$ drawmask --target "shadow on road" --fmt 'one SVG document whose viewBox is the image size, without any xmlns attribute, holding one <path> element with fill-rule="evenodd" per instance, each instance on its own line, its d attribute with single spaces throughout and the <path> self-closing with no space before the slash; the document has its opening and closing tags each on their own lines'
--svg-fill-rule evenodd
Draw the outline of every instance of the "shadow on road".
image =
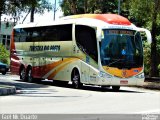
<svg viewBox="0 0 160 120">
<path fill-rule="evenodd" d="M 17 90 L 19 90 L 27 88 L 44 88 L 48 87 L 42 84 L 37 84 L 31 83 L 23 82 L 19 80 L 15 80 L 12 82 L 0 82 L 1 85 L 4 85 L 15 86 Z M 17 81 L 19 82 L 14 82 Z"/>
<path fill-rule="evenodd" d="M 102 88 L 99 86 L 85 85 L 83 87 L 78 90 L 82 90 L 94 91 L 99 92 L 117 92 L 126 93 L 124 92 L 129 93 L 145 93 L 143 92 L 131 90 L 123 90 L 115 91 L 108 87 Z M 74 89 L 71 84 L 55 83 L 55 84 L 51 81 L 42 81 L 39 83 L 37 84 L 50 85 L 58 87 L 69 88 Z"/>
<path fill-rule="evenodd" d="M 6 85 L 15 86 L 17 90 L 23 90 L 28 89 L 33 90 L 31 89 L 35 90 L 35 88 L 47 88 L 49 86 L 54 86 L 58 87 L 67 88 L 74 89 L 71 84 L 64 84 L 62 83 L 61 85 L 61 82 L 55 83 L 50 80 L 46 81 L 38 81 L 34 83 L 31 83 L 23 82 L 19 80 L 13 80 L 13 83 L 12 81 L 6 82 L 8 81 L 4 82 L 1 82 L 0 80 L 0 84 L 2 85 Z M 104 87 L 106 88 L 102 88 L 99 86 L 95 86 L 85 85 L 80 89 L 79 90 L 95 91 L 98 92 L 115 92 L 117 91 L 114 91 L 110 88 Z M 143 93 L 145 92 L 141 92 L 132 90 L 120 90 L 117 92 L 125 93 L 125 92 L 128 93 Z M 56 91 L 51 91 L 54 92 Z"/>
</svg>

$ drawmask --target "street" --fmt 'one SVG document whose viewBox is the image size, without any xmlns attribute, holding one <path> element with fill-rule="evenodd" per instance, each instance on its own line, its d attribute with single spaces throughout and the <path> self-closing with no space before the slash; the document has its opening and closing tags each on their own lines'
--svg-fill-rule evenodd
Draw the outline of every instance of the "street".
<svg viewBox="0 0 160 120">
<path fill-rule="evenodd" d="M 103 88 L 103 89 L 98 86 L 85 86 L 81 89 L 76 89 L 72 88 L 70 84 L 66 86 L 53 85 L 52 81 L 43 81 L 39 83 L 31 83 L 23 82 L 19 80 L 19 76 L 9 74 L 5 75 L 0 74 L 0 84 L 8 85 L 12 85 L 16 86 L 17 90 L 17 94 L 13 95 L 5 96 L 0 96 L 0 113 L 33 113 L 31 114 L 38 113 L 36 114 L 42 113 L 47 114 L 45 113 L 54 114 L 122 114 L 152 114 L 150 113 L 160 114 L 160 91 L 133 87 L 121 87 L 120 92 L 115 92 L 108 88 Z"/>
</svg>

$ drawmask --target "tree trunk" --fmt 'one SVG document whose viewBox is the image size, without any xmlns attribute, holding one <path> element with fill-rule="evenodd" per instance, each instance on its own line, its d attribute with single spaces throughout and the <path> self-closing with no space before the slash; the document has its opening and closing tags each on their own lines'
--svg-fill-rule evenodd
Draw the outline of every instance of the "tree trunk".
<svg viewBox="0 0 160 120">
<path fill-rule="evenodd" d="M 72 13 L 73 15 L 77 14 L 76 4 L 76 0 L 72 0 Z"/>
<path fill-rule="evenodd" d="M 155 23 L 151 23 L 153 24 L 152 27 L 152 32 L 151 30 L 152 37 L 151 52 L 151 77 L 155 77 L 158 76 L 157 61 L 157 50 L 156 45 L 157 47 L 156 34 L 155 36 L 156 30 L 156 24 Z"/>
<path fill-rule="evenodd" d="M 3 11 L 4 4 L 4 0 L 1 0 L 0 3 L 0 35 L 1 33 L 1 18 Z"/>
<path fill-rule="evenodd" d="M 155 0 L 155 4 L 154 11 L 152 18 L 152 30 L 151 31 L 152 37 L 151 52 L 151 77 L 157 77 L 158 75 L 157 60 L 157 42 L 156 38 L 157 28 L 157 22 L 156 22 L 158 14 L 158 5 L 157 0 Z"/>
<path fill-rule="evenodd" d="M 22 22 L 22 25 L 24 21 L 25 21 L 31 10 L 32 9 L 30 9 L 24 18 Z"/>
<path fill-rule="evenodd" d="M 2 15 L 0 11 L 0 13 L 0 36 L 1 34 L 1 17 Z"/>
<path fill-rule="evenodd" d="M 30 22 L 34 22 L 34 17 L 35 7 L 32 6 L 31 11 L 31 13 Z"/>
<path fill-rule="evenodd" d="M 88 1 L 86 0 L 84 0 L 84 13 L 87 13 L 88 11 Z"/>
</svg>

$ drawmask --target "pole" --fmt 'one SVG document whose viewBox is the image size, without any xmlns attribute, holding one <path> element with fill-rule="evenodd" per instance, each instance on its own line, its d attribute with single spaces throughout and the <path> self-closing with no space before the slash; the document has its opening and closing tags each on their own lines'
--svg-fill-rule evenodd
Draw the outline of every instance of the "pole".
<svg viewBox="0 0 160 120">
<path fill-rule="evenodd" d="M 118 0 L 118 13 L 120 16 L 120 12 L 121 0 Z"/>
<path fill-rule="evenodd" d="M 55 21 L 56 11 L 56 0 L 55 0 L 54 9 L 54 19 Z"/>
</svg>

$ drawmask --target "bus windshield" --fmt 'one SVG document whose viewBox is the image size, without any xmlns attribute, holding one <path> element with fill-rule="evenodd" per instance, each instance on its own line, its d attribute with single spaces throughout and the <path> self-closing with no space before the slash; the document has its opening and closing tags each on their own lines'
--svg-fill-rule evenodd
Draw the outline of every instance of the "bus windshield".
<svg viewBox="0 0 160 120">
<path fill-rule="evenodd" d="M 119 68 L 120 69 L 129 69 L 133 68 L 142 67 L 143 65 L 143 50 L 141 37 L 139 32 L 134 31 L 130 30 L 108 30 L 106 29 L 102 31 L 102 39 L 100 43 L 100 53 L 102 66 L 115 67 Z"/>
</svg>

